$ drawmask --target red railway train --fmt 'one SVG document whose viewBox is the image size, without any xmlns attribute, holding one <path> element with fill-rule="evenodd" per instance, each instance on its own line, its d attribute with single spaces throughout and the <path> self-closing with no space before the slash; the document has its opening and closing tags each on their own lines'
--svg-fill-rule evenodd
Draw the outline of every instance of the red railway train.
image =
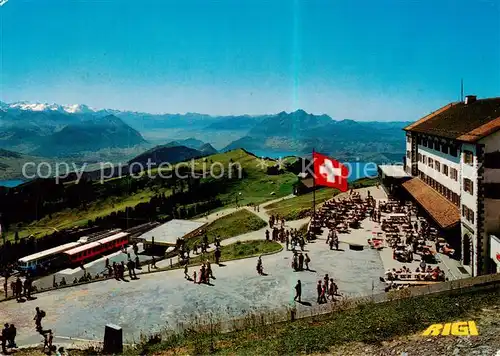
<svg viewBox="0 0 500 356">
<path fill-rule="evenodd" d="M 98 258 L 105 254 L 113 251 L 114 250 L 119 250 L 129 243 L 129 233 L 125 232 L 120 232 L 120 233 L 86 244 L 73 248 L 63 252 L 63 257 L 66 263 L 73 265 L 82 265 Z"/>
</svg>

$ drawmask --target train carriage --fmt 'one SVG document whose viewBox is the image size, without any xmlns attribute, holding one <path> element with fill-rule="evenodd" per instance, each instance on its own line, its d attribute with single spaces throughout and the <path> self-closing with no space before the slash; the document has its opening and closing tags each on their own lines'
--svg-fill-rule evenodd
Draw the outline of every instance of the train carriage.
<svg viewBox="0 0 500 356">
<path fill-rule="evenodd" d="M 56 247 L 33 254 L 22 258 L 18 260 L 18 265 L 21 271 L 25 272 L 29 272 L 34 274 L 41 270 L 55 268 L 59 266 L 64 263 L 61 257 L 65 251 L 75 248 L 81 244 L 78 242 L 71 242 Z"/>
<path fill-rule="evenodd" d="M 71 249 L 64 252 L 67 263 L 71 265 L 82 265 L 98 258 L 107 253 L 121 249 L 128 244 L 129 234 L 125 232 L 120 232 L 120 233 Z"/>
</svg>

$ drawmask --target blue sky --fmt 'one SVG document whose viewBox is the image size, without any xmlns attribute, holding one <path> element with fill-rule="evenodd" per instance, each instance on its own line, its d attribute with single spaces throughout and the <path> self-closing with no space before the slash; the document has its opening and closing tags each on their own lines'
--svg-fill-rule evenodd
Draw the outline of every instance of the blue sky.
<svg viewBox="0 0 500 356">
<path fill-rule="evenodd" d="M 8 102 L 23 100 L 65 104 L 84 103 L 97 108 L 111 108 L 153 112 L 200 112 L 212 114 L 249 114 L 272 113 L 300 108 L 316 113 L 326 113 L 335 118 L 362 120 L 413 120 L 460 97 L 460 78 L 464 79 L 465 92 L 483 97 L 500 96 L 500 1 L 432 0 L 362 0 L 358 1 L 312 0 L 219 0 L 140 0 L 10 0 L 0 8 L 1 32 L 1 59 L 0 100 Z"/>
</svg>

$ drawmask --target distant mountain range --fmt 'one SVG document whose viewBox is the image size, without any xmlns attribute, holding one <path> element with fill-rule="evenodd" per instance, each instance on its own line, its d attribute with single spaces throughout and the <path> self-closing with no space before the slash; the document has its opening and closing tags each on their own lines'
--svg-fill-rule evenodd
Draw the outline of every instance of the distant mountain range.
<svg viewBox="0 0 500 356">
<path fill-rule="evenodd" d="M 240 148 L 250 151 L 269 152 L 287 151 L 306 155 L 314 149 L 342 160 L 380 161 L 401 161 L 405 151 L 405 142 L 402 130 L 408 122 L 365 122 L 349 120 L 335 120 L 327 115 L 316 115 L 300 110 L 291 113 L 283 112 L 276 114 L 253 116 L 248 115 L 216 116 L 195 113 L 179 114 L 154 114 L 106 109 L 98 110 L 85 105 L 66 105 L 20 102 L 8 104 L 0 102 L 0 148 L 32 156 L 59 157 L 75 157 L 80 160 L 90 156 L 98 162 L 100 155 L 95 152 L 111 152 L 114 160 L 129 161 L 133 157 L 141 157 L 140 153 L 147 155 L 155 151 L 157 156 L 172 158 L 172 150 L 165 150 L 169 147 L 179 146 L 185 148 L 177 150 L 180 156 L 185 157 L 215 153 L 213 145 L 223 151 Z"/>
<path fill-rule="evenodd" d="M 350 120 L 334 120 L 327 115 L 314 115 L 301 110 L 290 113 L 282 112 L 278 114 L 264 117 L 243 137 L 231 143 L 222 150 L 224 151 L 239 148 L 244 148 L 249 151 L 256 150 L 300 152 L 306 154 L 314 150 L 332 155 L 342 160 L 381 161 L 401 161 L 405 148 L 405 140 L 401 130 L 409 123 L 405 122 L 361 122 Z"/>
<path fill-rule="evenodd" d="M 92 112 L 85 106 L 72 106 L 66 107 L 51 105 L 16 103 L 8 105 L 0 102 L 0 148 L 12 150 L 27 154 L 51 157 L 77 155 L 86 152 L 93 152 L 108 148 L 129 148 L 133 146 L 147 144 L 145 140 L 140 133 L 112 114 L 100 115 Z"/>
</svg>

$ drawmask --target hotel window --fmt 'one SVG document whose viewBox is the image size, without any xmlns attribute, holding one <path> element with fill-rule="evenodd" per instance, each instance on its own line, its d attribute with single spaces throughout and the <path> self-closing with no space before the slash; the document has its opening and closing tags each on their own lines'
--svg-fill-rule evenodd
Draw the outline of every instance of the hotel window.
<svg viewBox="0 0 500 356">
<path fill-rule="evenodd" d="M 422 163 L 427 164 L 427 157 L 424 155 L 422 155 Z"/>
<path fill-rule="evenodd" d="M 456 181 L 458 181 L 458 172 L 455 168 L 451 168 L 450 171 L 450 178 L 451 178 Z"/>
<path fill-rule="evenodd" d="M 444 164 L 443 163 L 442 169 L 442 173 L 446 176 L 448 176 L 448 166 Z"/>
<path fill-rule="evenodd" d="M 418 137 L 417 140 L 417 144 L 420 145 L 421 145 L 422 141 L 421 137 Z"/>
<path fill-rule="evenodd" d="M 428 159 L 428 164 L 430 168 L 433 168 L 434 167 L 433 163 L 433 159 L 431 158 Z"/>
<path fill-rule="evenodd" d="M 473 210 L 468 208 L 467 206 L 463 205 L 462 206 L 462 216 L 464 217 L 473 224 L 474 224 L 474 219 L 475 219 L 474 215 L 474 211 Z"/>
<path fill-rule="evenodd" d="M 473 152 L 464 150 L 464 163 L 471 165 L 473 165 Z"/>
<path fill-rule="evenodd" d="M 445 153 L 446 154 L 450 153 L 449 152 L 449 146 L 445 144 L 442 144 L 441 147 L 441 152 Z"/>
<path fill-rule="evenodd" d="M 430 140 L 428 142 L 428 148 L 433 149 L 434 147 L 434 141 Z"/>
<path fill-rule="evenodd" d="M 440 162 L 436 161 L 435 162 L 435 168 L 437 172 L 440 172 Z"/>
<path fill-rule="evenodd" d="M 418 154 L 418 161 L 421 162 L 422 162 L 422 156 L 419 152 Z"/>
<path fill-rule="evenodd" d="M 425 137 L 422 141 L 422 145 L 425 147 L 427 147 L 428 143 L 428 141 Z"/>
<path fill-rule="evenodd" d="M 457 148 L 452 146 L 451 146 L 449 150 L 449 154 L 455 157 L 459 156 L 458 155 Z"/>
<path fill-rule="evenodd" d="M 469 192 L 472 196 L 473 194 L 473 184 L 472 180 L 468 179 L 469 178 L 464 178 L 463 181 L 463 187 L 464 191 Z"/>
</svg>

